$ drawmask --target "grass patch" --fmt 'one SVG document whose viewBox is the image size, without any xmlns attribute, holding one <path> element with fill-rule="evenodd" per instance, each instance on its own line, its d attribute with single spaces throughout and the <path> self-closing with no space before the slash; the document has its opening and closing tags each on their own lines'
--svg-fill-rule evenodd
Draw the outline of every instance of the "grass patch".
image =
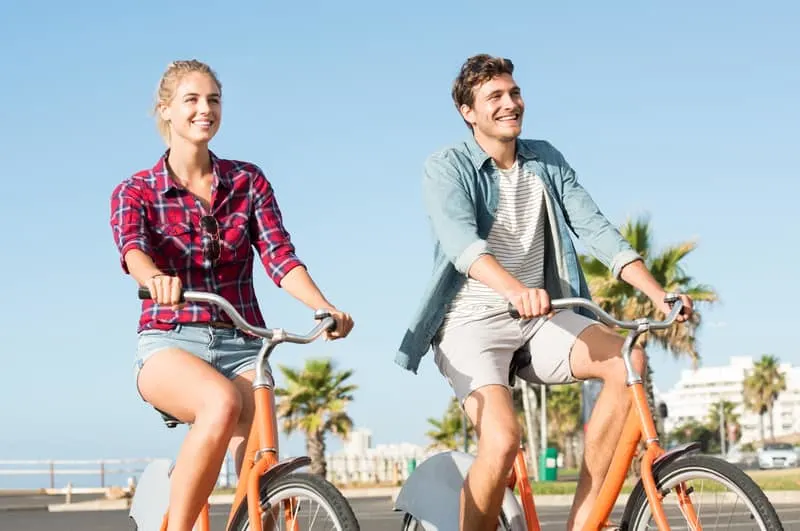
<svg viewBox="0 0 800 531">
<path fill-rule="evenodd" d="M 767 491 L 800 491 L 800 468 L 784 470 L 748 470 L 744 472 L 752 477 L 761 489 Z M 550 482 L 531 482 L 534 495 L 574 495 L 577 485 L 577 480 L 573 480 L 572 477 L 577 476 L 578 470 L 559 470 L 559 474 L 571 478 Z M 392 483 L 366 483 L 363 484 L 336 485 L 339 489 L 370 488 L 379 487 L 400 486 Z M 702 491 L 711 492 L 726 490 L 723 486 L 714 482 L 707 481 L 702 483 Z M 214 494 L 231 494 L 235 493 L 235 488 L 218 488 L 214 490 Z M 621 493 L 630 493 L 636 482 L 626 481 L 622 488 Z M 701 488 L 699 483 L 696 488 Z"/>
<path fill-rule="evenodd" d="M 763 491 L 800 491 L 800 469 L 790 469 L 788 470 L 751 470 L 745 471 Z M 568 481 L 540 482 L 531 482 L 534 495 L 574 495 L 577 485 L 577 481 Z M 697 491 L 715 492 L 728 490 L 722 485 L 710 480 L 695 483 Z M 626 481 L 622 488 L 621 493 L 630 493 L 636 482 Z"/>
<path fill-rule="evenodd" d="M 800 490 L 800 469 L 791 469 L 787 470 L 756 470 L 747 472 L 763 490 L 780 490 L 793 491 Z"/>
</svg>

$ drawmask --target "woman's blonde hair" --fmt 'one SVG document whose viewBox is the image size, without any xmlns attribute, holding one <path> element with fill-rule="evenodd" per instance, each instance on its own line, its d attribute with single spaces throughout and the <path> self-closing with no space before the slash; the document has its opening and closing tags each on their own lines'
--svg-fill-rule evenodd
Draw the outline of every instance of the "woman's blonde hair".
<svg viewBox="0 0 800 531">
<path fill-rule="evenodd" d="M 158 108 L 162 105 L 168 105 L 174 97 L 176 89 L 181 80 L 185 75 L 196 72 L 206 74 L 210 76 L 216 84 L 220 92 L 222 91 L 222 86 L 214 71 L 205 63 L 195 60 L 181 60 L 170 63 L 162 76 L 158 86 L 156 100 L 153 111 L 155 115 L 157 128 L 168 147 L 170 143 L 170 133 L 169 122 L 162 118 Z"/>
</svg>

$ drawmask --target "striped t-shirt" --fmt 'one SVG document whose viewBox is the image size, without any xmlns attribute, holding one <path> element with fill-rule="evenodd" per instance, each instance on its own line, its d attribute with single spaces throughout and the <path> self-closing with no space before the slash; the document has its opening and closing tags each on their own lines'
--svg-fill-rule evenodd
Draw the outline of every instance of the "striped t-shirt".
<svg viewBox="0 0 800 531">
<path fill-rule="evenodd" d="M 540 177 L 530 172 L 524 171 L 518 161 L 509 170 L 496 168 L 496 174 L 499 181 L 499 199 L 495 221 L 487 238 L 487 246 L 500 264 L 513 276 L 529 288 L 544 288 L 545 227 L 546 213 L 543 184 Z M 476 279 L 468 278 L 450 305 L 445 324 L 451 325 L 470 320 L 481 314 L 506 310 L 508 302 L 501 295 Z"/>
</svg>

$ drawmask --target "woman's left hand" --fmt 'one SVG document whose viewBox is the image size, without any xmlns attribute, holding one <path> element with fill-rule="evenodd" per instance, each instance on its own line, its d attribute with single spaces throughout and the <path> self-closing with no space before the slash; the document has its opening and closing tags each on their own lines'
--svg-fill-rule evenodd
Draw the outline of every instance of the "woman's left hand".
<svg viewBox="0 0 800 531">
<path fill-rule="evenodd" d="M 326 340 L 334 340 L 343 338 L 347 336 L 354 326 L 354 322 L 350 314 L 338 310 L 334 308 L 324 308 L 329 312 L 336 322 L 335 330 L 326 332 L 325 335 Z"/>
</svg>

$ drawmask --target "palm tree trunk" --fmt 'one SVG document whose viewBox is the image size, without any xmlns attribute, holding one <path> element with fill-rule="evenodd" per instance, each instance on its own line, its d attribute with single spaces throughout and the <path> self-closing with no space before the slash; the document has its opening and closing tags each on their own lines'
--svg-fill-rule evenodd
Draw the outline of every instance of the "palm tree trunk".
<svg viewBox="0 0 800 531">
<path fill-rule="evenodd" d="M 584 432 L 582 426 L 578 431 L 574 432 L 572 436 L 574 446 L 573 457 L 576 468 L 580 466 L 582 460 L 584 443 Z"/>
<path fill-rule="evenodd" d="M 565 434 L 562 439 L 562 450 L 564 454 L 564 467 L 570 469 L 575 467 L 574 457 L 573 438 L 572 434 Z"/>
<path fill-rule="evenodd" d="M 760 412 L 759 417 L 759 424 L 761 439 L 762 445 L 763 445 L 765 441 L 764 420 L 764 414 Z"/>
<path fill-rule="evenodd" d="M 773 404 L 769 403 L 767 408 L 769 417 L 770 425 L 770 439 L 774 441 L 775 437 L 774 432 L 774 425 Z"/>
<path fill-rule="evenodd" d="M 539 439 L 537 430 L 537 426 L 533 419 L 535 414 L 535 405 L 533 400 L 531 400 L 531 386 L 526 382 L 518 379 L 521 387 L 523 402 L 523 408 L 525 419 L 527 435 L 527 450 L 529 462 L 528 468 L 535 481 L 539 481 L 538 452 Z"/>
<path fill-rule="evenodd" d="M 327 468 L 324 454 L 325 450 L 324 432 L 318 429 L 316 432 L 307 435 L 307 454 L 311 460 L 310 469 L 310 473 L 326 477 Z"/>
</svg>

